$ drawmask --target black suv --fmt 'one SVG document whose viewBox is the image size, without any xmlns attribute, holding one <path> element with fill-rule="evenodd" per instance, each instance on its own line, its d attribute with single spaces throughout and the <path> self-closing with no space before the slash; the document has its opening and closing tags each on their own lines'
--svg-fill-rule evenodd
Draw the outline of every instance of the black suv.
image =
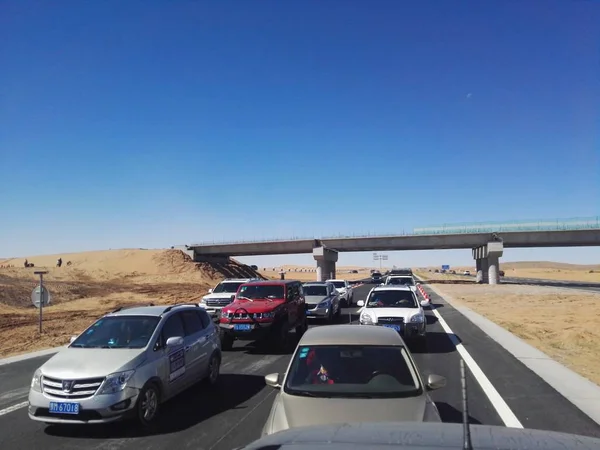
<svg viewBox="0 0 600 450">
<path fill-rule="evenodd" d="M 392 269 L 389 273 L 389 275 L 408 275 L 412 276 L 413 274 L 412 270 L 409 268 L 405 268 L 403 269 Z"/>
<path fill-rule="evenodd" d="M 376 271 L 371 274 L 371 279 L 373 283 L 377 283 L 381 282 L 382 276 L 382 275 L 380 272 Z"/>
</svg>

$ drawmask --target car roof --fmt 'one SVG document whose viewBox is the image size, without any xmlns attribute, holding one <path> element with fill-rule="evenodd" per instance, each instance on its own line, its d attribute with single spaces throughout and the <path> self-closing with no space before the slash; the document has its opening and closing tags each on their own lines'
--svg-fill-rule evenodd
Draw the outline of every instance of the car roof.
<svg viewBox="0 0 600 450">
<path fill-rule="evenodd" d="M 385 285 L 383 286 L 378 286 L 373 289 L 373 290 L 378 291 L 388 290 L 409 291 L 413 292 L 412 291 L 410 287 L 411 286 L 403 285 Z"/>
<path fill-rule="evenodd" d="M 326 282 L 344 282 L 347 280 L 341 279 L 330 279 L 326 280 Z"/>
<path fill-rule="evenodd" d="M 163 305 L 141 306 L 123 307 L 122 309 L 118 309 L 107 314 L 104 316 L 150 316 L 159 317 L 167 312 L 171 311 L 175 310 L 175 306 L 177 307 L 176 311 L 180 311 L 192 309 L 196 310 L 198 309 L 197 305 L 189 304 L 181 304 L 177 305 Z"/>
<path fill-rule="evenodd" d="M 227 279 L 223 279 L 220 283 L 229 282 L 247 282 L 253 280 L 260 280 L 257 278 L 225 278 Z"/>
<path fill-rule="evenodd" d="M 320 282 L 316 281 L 314 282 L 306 282 L 302 284 L 305 285 L 326 285 L 330 283 L 329 281 Z"/>
<path fill-rule="evenodd" d="M 396 331 L 385 327 L 358 325 L 326 325 L 310 328 L 302 337 L 298 345 L 400 345 L 404 345 L 404 341 Z"/>
<path fill-rule="evenodd" d="M 255 281 L 249 281 L 243 284 L 252 285 L 280 285 L 294 283 L 298 282 L 298 280 L 259 280 Z"/>
<path fill-rule="evenodd" d="M 392 274 L 387 276 L 389 277 L 387 278 L 413 278 L 413 276 L 409 274 Z"/>
</svg>

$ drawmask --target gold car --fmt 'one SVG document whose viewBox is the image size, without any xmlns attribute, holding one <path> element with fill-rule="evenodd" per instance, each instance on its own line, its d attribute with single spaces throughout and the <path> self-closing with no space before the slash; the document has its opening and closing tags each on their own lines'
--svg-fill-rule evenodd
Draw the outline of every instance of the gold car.
<svg viewBox="0 0 600 450">
<path fill-rule="evenodd" d="M 348 325 L 328 325 L 309 329 L 301 338 L 285 374 L 272 373 L 265 377 L 266 384 L 280 390 L 275 399 L 271 411 L 262 431 L 263 436 L 296 427 L 354 422 L 415 421 L 422 422 L 441 422 L 440 416 L 427 391 L 443 387 L 446 383 L 445 378 L 438 375 L 429 375 L 427 385 L 423 383 L 416 366 L 401 336 L 391 328 Z"/>
</svg>

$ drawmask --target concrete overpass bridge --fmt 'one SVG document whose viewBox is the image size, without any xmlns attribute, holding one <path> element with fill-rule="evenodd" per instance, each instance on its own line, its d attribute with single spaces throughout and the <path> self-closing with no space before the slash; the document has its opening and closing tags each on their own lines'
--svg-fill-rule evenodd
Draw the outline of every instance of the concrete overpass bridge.
<svg viewBox="0 0 600 450">
<path fill-rule="evenodd" d="M 187 245 L 182 248 L 196 261 L 219 261 L 234 256 L 249 256 L 312 253 L 317 265 L 317 280 L 323 280 L 331 276 L 335 277 L 335 268 L 339 252 L 356 252 L 379 251 L 459 249 L 471 249 L 477 268 L 477 281 L 496 285 L 499 281 L 499 259 L 507 248 L 600 246 L 600 216 L 587 218 L 499 223 L 446 225 L 439 227 L 415 228 L 412 233 L 397 235 L 386 235 L 287 239 L 246 242 L 202 243 Z"/>
</svg>

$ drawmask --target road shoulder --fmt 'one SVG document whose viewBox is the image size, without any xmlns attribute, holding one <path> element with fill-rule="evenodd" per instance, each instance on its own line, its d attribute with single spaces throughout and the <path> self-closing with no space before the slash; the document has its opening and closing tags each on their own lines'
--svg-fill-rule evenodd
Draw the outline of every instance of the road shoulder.
<svg viewBox="0 0 600 450">
<path fill-rule="evenodd" d="M 467 307 L 460 305 L 450 296 L 443 292 L 440 288 L 429 285 L 425 280 L 424 287 L 442 300 L 455 311 L 461 314 L 464 319 L 459 318 L 442 308 L 441 312 L 447 321 L 449 313 L 452 321 L 461 322 L 468 321 L 486 335 L 484 339 L 491 339 L 518 361 L 523 366 L 542 380 L 558 394 L 577 408 L 596 425 L 592 427 L 588 424 L 579 424 L 578 428 L 583 425 L 587 430 L 586 434 L 600 435 L 600 428 L 596 427 L 600 423 L 600 387 L 559 363 L 498 325 Z M 544 403 L 551 410 L 560 410 L 559 405 L 549 402 L 552 393 L 540 386 L 530 386 L 536 389 L 529 393 L 529 397 L 539 390 L 536 400 L 539 404 L 540 414 L 544 414 Z M 505 358 L 498 358 L 495 362 L 491 361 L 490 373 L 497 373 L 502 372 L 502 367 L 499 363 L 503 359 L 510 364 Z M 513 390 L 520 380 L 507 380 L 503 384 L 510 384 Z M 558 426 L 562 429 L 567 421 L 564 412 L 560 415 L 565 418 Z M 522 384 L 535 384 L 525 382 L 526 375 L 520 370 Z M 466 328 L 458 323 L 453 329 L 462 330 Z M 509 401 L 515 399 L 508 393 Z M 484 360 L 490 360 L 489 354 Z M 548 410 L 544 415 L 548 416 Z"/>
</svg>

